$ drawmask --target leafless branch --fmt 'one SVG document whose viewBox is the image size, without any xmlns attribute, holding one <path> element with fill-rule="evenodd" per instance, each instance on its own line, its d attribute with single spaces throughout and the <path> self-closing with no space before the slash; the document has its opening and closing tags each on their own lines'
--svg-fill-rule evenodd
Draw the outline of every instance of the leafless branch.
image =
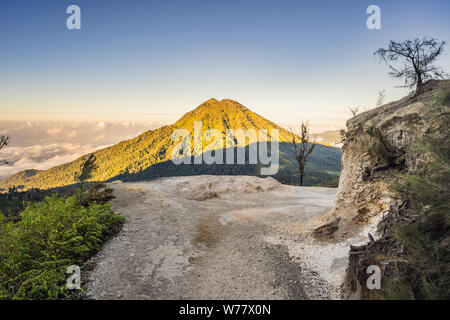
<svg viewBox="0 0 450 320">
<path fill-rule="evenodd" d="M 386 62 L 390 71 L 387 73 L 394 78 L 403 78 L 406 87 L 412 88 L 416 87 L 416 94 L 419 94 L 425 81 L 435 78 L 444 78 L 448 75 L 441 69 L 433 64 L 437 58 L 444 50 L 445 42 L 432 38 L 423 37 L 422 39 L 416 38 L 412 40 L 408 40 L 401 42 L 390 41 L 388 48 L 381 48 L 374 52 L 374 55 L 379 57 L 381 61 Z M 399 58 L 404 61 L 403 64 L 398 62 Z M 399 66 L 394 66 L 395 62 Z"/>
</svg>

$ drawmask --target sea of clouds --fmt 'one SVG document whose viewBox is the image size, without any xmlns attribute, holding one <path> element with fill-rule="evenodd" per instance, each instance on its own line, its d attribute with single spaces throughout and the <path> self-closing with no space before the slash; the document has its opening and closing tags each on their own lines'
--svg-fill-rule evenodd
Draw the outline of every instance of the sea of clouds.
<svg viewBox="0 0 450 320">
<path fill-rule="evenodd" d="M 164 124 L 157 122 L 140 122 L 116 121 L 112 122 L 100 121 L 69 122 L 65 121 L 58 122 L 52 121 L 0 121 L 0 135 L 10 136 L 10 142 L 8 146 L 0 150 L 0 160 L 5 160 L 9 163 L 0 167 L 0 180 L 8 177 L 17 172 L 27 169 L 35 169 L 44 170 L 57 165 L 69 162 L 81 156 L 94 151 L 117 143 L 124 140 L 130 139 L 145 131 L 159 127 Z"/>
</svg>

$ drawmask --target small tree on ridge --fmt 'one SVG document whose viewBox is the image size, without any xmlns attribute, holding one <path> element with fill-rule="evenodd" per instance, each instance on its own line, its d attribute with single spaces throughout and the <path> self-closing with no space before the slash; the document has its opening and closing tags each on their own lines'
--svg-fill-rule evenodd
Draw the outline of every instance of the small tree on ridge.
<svg viewBox="0 0 450 320">
<path fill-rule="evenodd" d="M 80 168 L 80 172 L 76 178 L 76 179 L 80 184 L 80 191 L 82 196 L 83 190 L 83 182 L 84 182 L 92 178 L 92 176 L 93 172 L 97 169 L 97 165 L 95 164 L 95 160 L 96 160 L 95 156 L 92 152 L 85 161 L 81 164 Z"/>
<path fill-rule="evenodd" d="M 415 88 L 415 95 L 422 93 L 423 84 L 428 80 L 435 78 L 445 78 L 446 74 L 442 69 L 434 65 L 435 60 L 444 51 L 445 42 L 437 39 L 424 37 L 423 39 L 416 38 L 412 40 L 408 40 L 401 42 L 390 41 L 388 48 L 381 48 L 374 52 L 374 55 L 386 62 L 390 69 L 389 75 L 395 78 L 404 78 L 405 86 L 411 89 Z M 396 66 L 392 65 L 400 59 L 405 62 Z"/>
<path fill-rule="evenodd" d="M 299 138 L 301 139 L 297 144 L 297 136 L 291 131 L 292 137 L 292 141 L 296 155 L 296 159 L 299 165 L 300 179 L 300 186 L 303 186 L 303 181 L 304 171 L 307 161 L 308 156 L 312 153 L 316 145 L 309 141 L 309 133 L 307 123 L 302 122 L 301 126 L 301 130 Z"/>
</svg>

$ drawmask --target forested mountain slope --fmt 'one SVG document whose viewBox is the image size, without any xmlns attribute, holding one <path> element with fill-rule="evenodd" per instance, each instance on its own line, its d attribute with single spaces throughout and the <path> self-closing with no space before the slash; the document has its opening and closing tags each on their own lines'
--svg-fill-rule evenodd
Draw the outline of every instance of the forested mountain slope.
<svg viewBox="0 0 450 320">
<path fill-rule="evenodd" d="M 290 132 L 251 111 L 236 101 L 226 99 L 219 101 L 215 99 L 210 99 L 186 114 L 174 124 L 145 132 L 133 139 L 121 142 L 115 145 L 95 152 L 96 162 L 98 167 L 92 179 L 96 181 L 110 181 L 115 179 L 128 180 L 138 180 L 164 176 L 204 174 L 233 174 L 259 175 L 260 164 L 235 165 L 226 164 L 220 165 L 174 165 L 171 160 L 172 149 L 179 142 L 170 140 L 175 129 L 185 129 L 190 132 L 194 150 L 199 141 L 194 141 L 194 121 L 202 121 L 202 132 L 212 128 L 221 131 L 224 137 L 227 129 L 239 129 L 246 130 L 253 129 L 257 132 L 262 129 L 266 130 L 270 136 L 271 130 L 276 128 L 279 132 L 280 152 L 280 172 L 274 177 L 285 183 L 295 184 L 298 180 L 298 170 L 291 142 L 292 138 Z M 31 176 L 21 173 L 16 174 L 0 182 L 0 188 L 6 189 L 10 186 L 22 186 L 26 189 L 35 188 L 46 189 L 70 185 L 76 183 L 76 177 L 82 162 L 86 159 L 86 155 L 71 162 L 38 172 Z M 307 169 L 306 185 L 328 185 L 336 183 L 340 170 L 341 149 L 319 144 L 311 156 Z M 259 141 L 251 139 L 245 142 L 247 146 Z M 203 148 L 208 144 L 203 141 Z"/>
</svg>

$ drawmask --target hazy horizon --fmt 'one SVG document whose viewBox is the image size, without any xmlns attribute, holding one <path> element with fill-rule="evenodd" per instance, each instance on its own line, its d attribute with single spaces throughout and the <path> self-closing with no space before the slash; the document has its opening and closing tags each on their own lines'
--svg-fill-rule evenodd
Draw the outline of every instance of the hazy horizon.
<svg viewBox="0 0 450 320">
<path fill-rule="evenodd" d="M 8 147 L 2 150 L 2 158 L 7 159 L 9 163 L 5 166 L 0 166 L 0 181 L 18 172 L 29 169 L 45 170 L 57 165 L 69 162 L 83 155 L 118 143 L 122 141 L 131 139 L 146 131 L 175 123 L 177 119 L 171 122 L 153 121 L 118 121 L 78 120 L 74 121 L 66 120 L 49 120 L 33 121 L 0 120 L 0 135 L 7 135 L 11 137 Z M 312 133 L 320 133 L 339 128 L 320 128 L 310 127 Z M 297 125 L 278 124 L 286 129 L 297 130 Z"/>
</svg>

